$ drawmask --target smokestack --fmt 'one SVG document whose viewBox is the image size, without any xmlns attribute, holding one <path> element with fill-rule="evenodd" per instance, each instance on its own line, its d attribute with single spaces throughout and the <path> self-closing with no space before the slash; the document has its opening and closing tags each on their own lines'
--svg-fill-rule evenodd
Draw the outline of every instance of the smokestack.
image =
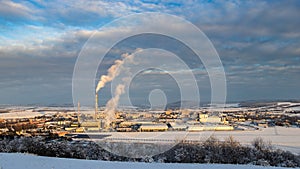
<svg viewBox="0 0 300 169">
<path fill-rule="evenodd" d="M 78 104 L 77 111 L 78 109 L 77 115 L 78 125 L 80 122 L 80 102 L 78 102 Z"/>
<path fill-rule="evenodd" d="M 94 116 L 95 120 L 97 119 L 98 109 L 98 94 L 96 91 L 95 96 L 95 118 Z"/>
</svg>

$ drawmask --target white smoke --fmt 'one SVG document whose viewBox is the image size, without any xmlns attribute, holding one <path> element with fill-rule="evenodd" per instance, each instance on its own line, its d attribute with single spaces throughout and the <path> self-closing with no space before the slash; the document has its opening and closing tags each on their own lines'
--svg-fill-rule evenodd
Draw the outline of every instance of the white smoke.
<svg viewBox="0 0 300 169">
<path fill-rule="evenodd" d="M 106 83 L 110 82 L 116 77 L 120 74 L 120 72 L 125 70 L 125 69 L 122 65 L 125 63 L 133 63 L 134 57 L 134 53 L 137 52 L 141 51 L 143 49 L 138 48 L 131 54 L 126 53 L 121 55 L 123 59 L 119 60 L 116 60 L 112 66 L 108 69 L 108 71 L 107 75 L 102 75 L 99 82 L 98 82 L 96 90 L 96 93 L 98 93 L 100 89 L 104 87 Z M 124 84 L 120 84 L 116 87 L 114 95 L 107 103 L 104 112 L 106 118 L 105 119 L 106 125 L 105 123 L 105 128 L 109 128 L 111 123 L 115 120 L 115 112 L 119 102 L 120 97 L 125 91 L 125 85 L 129 78 L 124 78 L 122 79 Z"/>
<path fill-rule="evenodd" d="M 114 97 L 109 100 L 106 105 L 106 107 L 104 111 L 104 112 L 106 115 L 106 120 L 105 118 L 106 124 L 105 128 L 109 128 L 111 123 L 111 122 L 115 120 L 115 114 L 116 108 L 118 104 L 120 97 L 120 95 L 124 93 L 125 85 L 123 84 L 119 84 L 116 88 Z"/>
<path fill-rule="evenodd" d="M 102 75 L 99 82 L 98 83 L 96 89 L 96 93 L 98 93 L 100 89 L 104 87 L 106 84 L 106 83 L 110 82 L 117 76 L 118 76 L 121 70 L 120 67 L 126 62 L 130 61 L 132 62 L 134 58 L 134 54 L 130 54 L 126 53 L 121 55 L 122 57 L 122 59 L 118 60 L 116 60 L 112 66 L 108 69 L 108 71 L 107 75 Z M 139 51 L 143 50 L 139 48 L 135 50 L 134 53 L 138 51 Z"/>
</svg>

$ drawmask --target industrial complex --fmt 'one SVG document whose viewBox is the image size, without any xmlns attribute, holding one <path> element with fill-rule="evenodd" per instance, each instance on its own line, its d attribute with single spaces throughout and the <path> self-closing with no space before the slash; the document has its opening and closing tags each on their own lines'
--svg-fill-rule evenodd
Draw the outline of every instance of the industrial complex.
<svg viewBox="0 0 300 169">
<path fill-rule="evenodd" d="M 5 135 L 26 135 L 30 136 L 37 135 L 46 135 L 53 134 L 61 136 L 72 133 L 86 133 L 109 132 L 164 132 L 185 131 L 190 132 L 213 131 L 241 131 L 258 130 L 269 127 L 280 126 L 299 128 L 300 124 L 299 110 L 300 104 L 296 103 L 281 102 L 261 107 L 241 107 L 213 108 L 203 107 L 196 109 L 150 110 L 135 108 L 119 109 L 114 112 L 109 124 L 107 124 L 107 115 L 105 111 L 105 107 L 98 107 L 96 103 L 95 109 L 81 108 L 79 103 L 77 109 L 62 107 L 24 107 L 2 108 L 0 115 L 0 134 Z"/>
</svg>

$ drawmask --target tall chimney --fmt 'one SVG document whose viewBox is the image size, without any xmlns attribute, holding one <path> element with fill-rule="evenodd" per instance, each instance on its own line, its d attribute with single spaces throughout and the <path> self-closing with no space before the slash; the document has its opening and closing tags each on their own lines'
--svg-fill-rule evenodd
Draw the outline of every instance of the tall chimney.
<svg viewBox="0 0 300 169">
<path fill-rule="evenodd" d="M 80 122 L 80 102 L 78 100 L 78 104 L 77 107 L 78 105 L 77 110 L 77 119 L 79 124 Z"/>
<path fill-rule="evenodd" d="M 98 94 L 96 91 L 95 96 L 95 118 L 94 116 L 95 120 L 96 120 L 98 112 Z"/>
</svg>

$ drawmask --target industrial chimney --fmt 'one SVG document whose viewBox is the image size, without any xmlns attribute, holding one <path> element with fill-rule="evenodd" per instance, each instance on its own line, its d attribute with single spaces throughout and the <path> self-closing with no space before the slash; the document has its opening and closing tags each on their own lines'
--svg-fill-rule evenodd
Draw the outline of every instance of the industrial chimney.
<svg viewBox="0 0 300 169">
<path fill-rule="evenodd" d="M 79 125 L 80 122 L 80 102 L 78 100 L 77 111 L 77 119 Z"/>
<path fill-rule="evenodd" d="M 95 96 L 95 117 L 94 115 L 95 121 L 97 119 L 98 109 L 98 94 L 96 91 Z"/>
</svg>

